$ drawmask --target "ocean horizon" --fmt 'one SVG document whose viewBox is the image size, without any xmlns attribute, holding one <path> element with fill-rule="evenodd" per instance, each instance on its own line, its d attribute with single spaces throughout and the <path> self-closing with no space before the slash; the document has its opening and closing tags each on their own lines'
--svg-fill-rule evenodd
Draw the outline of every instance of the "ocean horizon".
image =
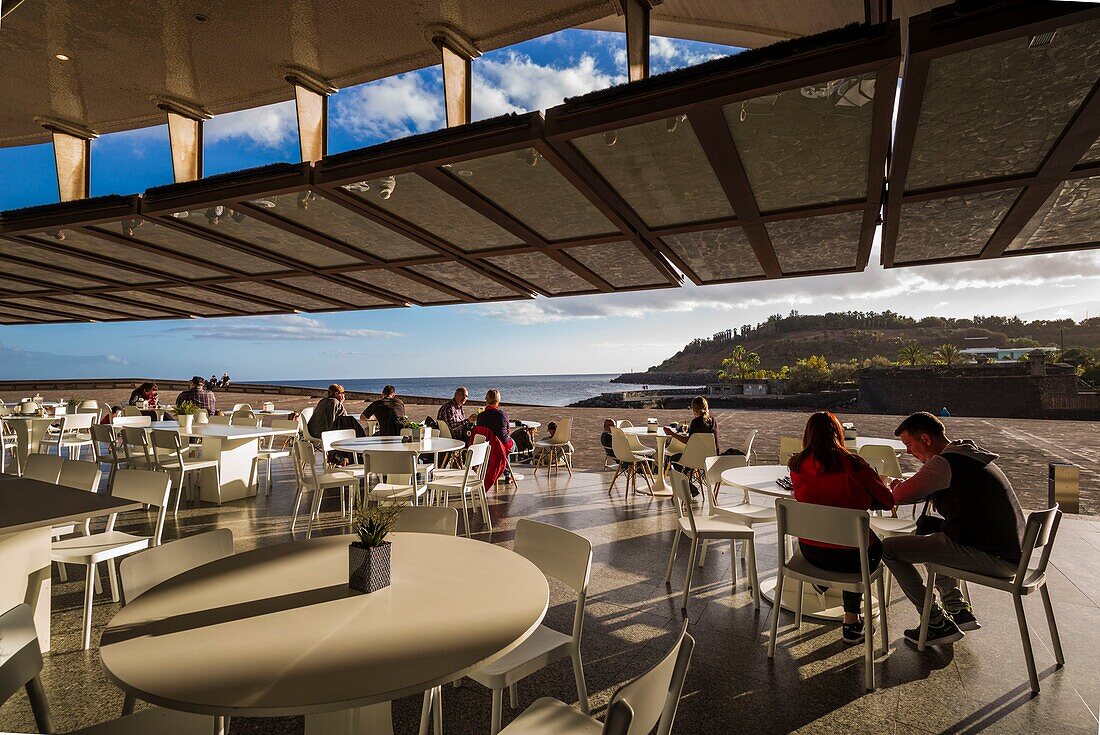
<svg viewBox="0 0 1100 735">
<path fill-rule="evenodd" d="M 555 406 L 563 406 L 607 392 L 643 389 L 643 384 L 611 383 L 619 373 L 601 374 L 529 375 L 495 376 L 454 376 L 403 378 L 337 378 L 330 380 L 284 380 L 250 381 L 258 383 L 310 387 L 325 387 L 334 382 L 342 384 L 346 389 L 356 391 L 379 392 L 384 385 L 391 384 L 396 387 L 398 395 L 443 398 L 450 398 L 458 385 L 467 387 L 473 400 L 481 400 L 488 389 L 495 388 L 501 390 L 503 403 Z M 649 388 L 661 388 L 678 387 L 648 383 Z"/>
</svg>

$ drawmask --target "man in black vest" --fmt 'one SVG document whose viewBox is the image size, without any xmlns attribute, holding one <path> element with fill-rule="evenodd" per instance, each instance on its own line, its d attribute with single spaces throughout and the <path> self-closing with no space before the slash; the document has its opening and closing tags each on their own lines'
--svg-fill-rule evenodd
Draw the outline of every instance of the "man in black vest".
<svg viewBox="0 0 1100 735">
<path fill-rule="evenodd" d="M 929 500 L 943 520 L 925 515 L 917 535 L 884 539 L 883 560 L 911 602 L 921 611 L 926 589 L 916 564 L 936 563 L 995 577 L 1013 577 L 1021 558 L 1024 520 L 1015 492 L 1005 474 L 993 463 L 997 456 L 978 447 L 970 440 L 948 441 L 942 421 L 928 412 L 918 412 L 905 419 L 895 431 L 913 457 L 922 463 L 921 469 L 910 479 L 890 484 L 898 505 Z M 932 605 L 927 643 L 946 644 L 961 639 L 964 631 L 980 628 L 971 608 L 963 599 L 956 580 L 938 575 L 936 583 L 942 607 Z M 916 644 L 919 638 L 919 627 L 903 631 L 906 638 Z"/>
</svg>

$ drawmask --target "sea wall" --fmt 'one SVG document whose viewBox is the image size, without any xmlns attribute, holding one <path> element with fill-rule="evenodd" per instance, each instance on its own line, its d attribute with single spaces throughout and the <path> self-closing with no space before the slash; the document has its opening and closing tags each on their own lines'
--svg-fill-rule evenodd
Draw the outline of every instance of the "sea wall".
<svg viewBox="0 0 1100 735">
<path fill-rule="evenodd" d="M 697 386 L 717 382 L 718 378 L 716 371 L 704 370 L 700 371 L 681 373 L 672 372 L 668 373 L 660 372 L 634 372 L 624 373 L 614 378 L 609 382 L 616 383 L 623 383 L 643 385 L 651 384 L 656 385 L 670 385 Z"/>
</svg>

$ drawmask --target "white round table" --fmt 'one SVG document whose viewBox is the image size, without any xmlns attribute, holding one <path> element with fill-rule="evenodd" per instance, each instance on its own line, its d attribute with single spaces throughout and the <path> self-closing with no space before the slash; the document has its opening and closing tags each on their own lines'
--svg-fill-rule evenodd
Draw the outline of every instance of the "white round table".
<svg viewBox="0 0 1100 735">
<path fill-rule="evenodd" d="M 173 709 L 203 714 L 254 717 L 306 714 L 306 733 L 392 733 L 389 702 L 455 680 L 511 651 L 537 629 L 547 610 L 549 590 L 545 577 L 530 561 L 500 546 L 441 535 L 394 533 L 390 587 L 366 595 L 348 588 L 348 546 L 355 536 L 334 536 L 265 547 L 203 565 L 162 583 L 126 605 L 106 627 L 100 649 L 101 662 L 111 680 L 136 698 Z M 446 624 L 440 624 L 440 613 L 445 610 Z"/>
<path fill-rule="evenodd" d="M 375 436 L 341 440 L 337 441 L 332 444 L 333 449 L 355 452 L 398 452 L 422 454 L 427 453 L 443 453 L 465 448 L 465 443 L 461 440 L 450 438 L 434 438 L 417 441 L 401 441 L 401 437 L 381 437 Z"/>
<path fill-rule="evenodd" d="M 776 481 L 790 475 L 786 465 L 755 465 L 724 470 L 721 475 L 722 483 L 739 489 L 779 498 L 793 497 L 792 492 L 778 485 Z M 810 585 L 806 585 L 803 597 L 803 616 L 833 621 L 843 620 L 842 594 L 830 588 L 822 595 Z M 781 600 L 782 607 L 792 612 L 796 610 L 799 582 L 788 579 Z M 760 582 L 761 595 L 774 604 L 776 577 L 772 576 Z M 784 551 L 788 557 L 793 553 L 793 543 L 788 536 Z M 877 612 L 877 600 L 872 596 L 872 610 Z"/>
<path fill-rule="evenodd" d="M 17 448 L 19 459 L 19 467 L 24 467 L 30 454 L 38 452 L 40 442 L 46 435 L 49 426 L 55 422 L 59 421 L 61 417 L 12 414 L 2 418 L 12 427 L 17 438 Z"/>
<path fill-rule="evenodd" d="M 657 471 L 650 494 L 655 497 L 672 497 L 672 489 L 664 482 L 664 457 L 671 435 L 665 432 L 664 427 L 659 427 L 654 431 L 650 431 L 645 426 L 627 427 L 622 429 L 624 433 L 639 436 L 649 436 L 655 438 Z"/>
</svg>

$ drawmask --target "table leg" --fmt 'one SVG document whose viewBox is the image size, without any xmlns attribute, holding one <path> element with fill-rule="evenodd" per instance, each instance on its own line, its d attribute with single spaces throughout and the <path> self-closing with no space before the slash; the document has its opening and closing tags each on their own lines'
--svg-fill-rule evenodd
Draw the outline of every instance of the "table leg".
<svg viewBox="0 0 1100 735">
<path fill-rule="evenodd" d="M 220 504 L 226 502 L 256 495 L 256 488 L 250 484 L 253 462 L 258 453 L 258 443 L 256 438 L 240 439 L 217 437 L 203 437 L 202 459 L 215 459 L 219 461 L 220 487 L 215 481 L 215 473 L 212 468 L 202 470 L 200 498 L 204 501 Z"/>
<path fill-rule="evenodd" d="M 370 706 L 324 713 L 310 714 L 305 716 L 305 735 L 393 735 L 391 703 L 387 701 Z"/>
<path fill-rule="evenodd" d="M 670 487 L 666 483 L 664 479 L 664 458 L 668 442 L 668 437 L 657 437 L 656 444 L 656 451 L 657 471 L 653 486 L 651 495 L 655 497 L 672 497 L 672 492 Z"/>
</svg>

